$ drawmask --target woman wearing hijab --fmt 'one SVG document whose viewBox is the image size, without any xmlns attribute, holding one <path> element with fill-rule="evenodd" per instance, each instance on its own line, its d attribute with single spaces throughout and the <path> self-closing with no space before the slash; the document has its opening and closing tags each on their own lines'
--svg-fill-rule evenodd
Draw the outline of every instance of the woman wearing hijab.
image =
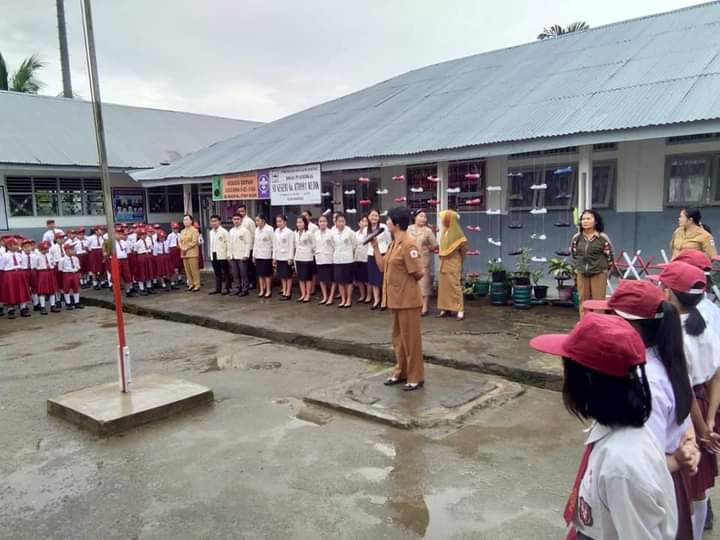
<svg viewBox="0 0 720 540">
<path fill-rule="evenodd" d="M 458 320 L 464 320 L 464 306 L 462 290 L 460 283 L 464 256 L 467 251 L 468 242 L 459 224 L 459 215 L 453 210 L 444 210 L 440 215 L 443 231 L 440 242 L 439 253 L 440 262 L 438 292 L 438 309 L 440 309 L 439 317 L 445 316 L 447 312 L 456 312 Z"/>
</svg>

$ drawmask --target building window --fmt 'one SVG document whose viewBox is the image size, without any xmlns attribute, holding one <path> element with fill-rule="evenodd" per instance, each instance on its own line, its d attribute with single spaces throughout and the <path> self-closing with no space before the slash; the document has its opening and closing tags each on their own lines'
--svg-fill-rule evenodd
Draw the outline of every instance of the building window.
<svg viewBox="0 0 720 540">
<path fill-rule="evenodd" d="M 704 134 L 697 134 L 680 136 L 670 137 L 667 140 L 667 144 L 679 144 L 697 142 L 706 142 L 716 140 L 720 140 L 720 133 L 708 133 Z"/>
<path fill-rule="evenodd" d="M 458 210 L 478 210 L 482 211 L 486 210 L 486 188 L 485 161 L 473 161 L 471 162 L 464 162 L 450 163 L 448 167 L 448 188 L 452 190 L 460 189 L 459 193 L 448 192 L 448 207 L 454 207 Z M 468 206 L 464 204 L 467 200 L 480 198 L 480 204 Z M 471 177 L 469 178 L 465 175 L 479 175 L 478 178 Z"/>
<path fill-rule="evenodd" d="M 565 154 L 575 154 L 578 150 L 576 146 L 572 146 L 570 147 L 565 147 L 561 148 L 526 152 L 511 154 L 509 156 L 510 159 L 522 159 L 530 157 L 538 157 L 558 155 Z"/>
<path fill-rule="evenodd" d="M 539 205 L 551 209 L 566 209 L 572 207 L 575 198 L 577 186 L 577 163 L 543 165 L 535 167 L 525 167 L 509 168 L 508 173 L 508 209 L 527 210 L 532 208 L 534 191 L 530 186 L 546 184 L 546 189 L 540 190 Z"/>
<path fill-rule="evenodd" d="M 666 161 L 666 205 L 671 206 L 678 206 L 687 204 L 701 206 L 707 202 L 707 194 L 712 192 L 713 176 L 717 176 L 717 165 L 713 175 L 713 162 L 716 161 L 716 156 L 709 154 L 697 154 L 693 155 L 685 155 L 667 156 Z"/>
<path fill-rule="evenodd" d="M 104 215 L 104 209 L 100 179 L 65 178 L 49 177 L 7 177 L 6 182 L 10 207 L 10 215 L 14 217 L 21 217 L 40 216 L 44 217 L 63 216 Z"/>
<path fill-rule="evenodd" d="M 598 143 L 593 145 L 593 150 L 594 152 L 601 151 L 612 151 L 617 150 L 617 143 Z"/>
<path fill-rule="evenodd" d="M 433 165 L 408 167 L 405 174 L 406 178 L 408 206 L 411 210 L 426 210 L 433 211 L 438 207 L 428 204 L 428 201 L 437 199 L 437 183 L 428 180 L 429 177 L 433 178 L 437 178 L 437 167 Z"/>
<path fill-rule="evenodd" d="M 184 213 L 184 198 L 182 185 L 167 186 L 148 188 L 147 192 L 149 213 Z"/>
<path fill-rule="evenodd" d="M 610 208 L 614 201 L 614 195 L 616 182 L 617 166 L 616 161 L 594 161 L 592 167 L 592 204 L 594 208 Z"/>
</svg>

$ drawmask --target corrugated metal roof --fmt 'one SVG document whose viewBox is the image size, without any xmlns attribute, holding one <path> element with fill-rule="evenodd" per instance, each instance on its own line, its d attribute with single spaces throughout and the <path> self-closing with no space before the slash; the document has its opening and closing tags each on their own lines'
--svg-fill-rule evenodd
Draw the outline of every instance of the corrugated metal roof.
<svg viewBox="0 0 720 540">
<path fill-rule="evenodd" d="M 0 131 L 0 163 L 43 165 L 97 166 L 98 159 L 91 106 L 87 101 L 0 91 L 0 117 L 3 127 Z M 103 110 L 110 167 L 129 168 L 153 168 L 165 161 L 172 161 L 215 142 L 252 130 L 261 123 L 180 112 L 133 107 L 104 103 Z"/>
<path fill-rule="evenodd" d="M 720 1 L 618 23 L 578 33 L 468 57 L 415 70 L 360 91 L 259 127 L 250 134 L 241 135 L 200 151 L 169 166 L 132 175 L 137 179 L 196 178 L 226 173 L 298 164 L 401 155 L 570 135 L 673 124 L 720 118 Z"/>
</svg>

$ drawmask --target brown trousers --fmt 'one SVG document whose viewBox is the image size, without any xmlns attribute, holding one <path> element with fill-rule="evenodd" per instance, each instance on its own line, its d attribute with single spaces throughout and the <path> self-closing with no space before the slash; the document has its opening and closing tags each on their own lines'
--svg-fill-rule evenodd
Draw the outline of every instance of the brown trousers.
<svg viewBox="0 0 720 540">
<path fill-rule="evenodd" d="M 393 318 L 392 341 L 396 362 L 394 370 L 394 377 L 405 379 L 410 383 L 416 383 L 424 381 L 424 363 L 422 351 L 421 318 L 421 307 L 416 308 L 392 310 Z"/>
<path fill-rule="evenodd" d="M 585 276 L 581 274 L 576 274 L 576 282 L 579 300 L 579 309 L 581 317 L 583 313 L 582 305 L 585 300 L 605 300 L 607 291 L 607 271 L 589 276 Z"/>
<path fill-rule="evenodd" d="M 198 257 L 187 257 L 182 259 L 187 280 L 187 284 L 189 288 L 201 288 L 199 265 Z"/>
</svg>

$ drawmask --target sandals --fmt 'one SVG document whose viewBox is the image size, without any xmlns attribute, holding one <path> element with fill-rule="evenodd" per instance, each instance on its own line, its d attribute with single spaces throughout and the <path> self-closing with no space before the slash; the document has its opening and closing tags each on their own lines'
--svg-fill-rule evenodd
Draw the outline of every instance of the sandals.
<svg viewBox="0 0 720 540">
<path fill-rule="evenodd" d="M 409 392 L 410 391 L 414 391 L 420 389 L 424 387 L 424 381 L 421 381 L 417 383 L 409 383 L 404 385 L 403 391 Z"/>
<path fill-rule="evenodd" d="M 405 378 L 389 377 L 391 378 L 386 379 L 383 384 L 386 386 L 391 386 L 407 382 L 407 379 Z"/>
</svg>

